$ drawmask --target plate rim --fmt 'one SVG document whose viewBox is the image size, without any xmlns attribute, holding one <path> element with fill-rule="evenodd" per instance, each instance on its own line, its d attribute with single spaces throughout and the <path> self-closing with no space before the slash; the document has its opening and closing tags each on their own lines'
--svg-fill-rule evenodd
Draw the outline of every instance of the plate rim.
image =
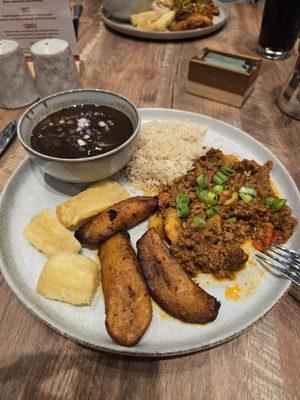
<svg viewBox="0 0 300 400">
<path fill-rule="evenodd" d="M 6 282 L 19 301 L 36 317 L 57 333 L 82 345 L 100 351 L 104 351 L 109 353 L 127 355 L 125 356 L 139 357 L 160 358 L 185 355 L 190 354 L 208 349 L 224 343 L 242 334 L 274 308 L 283 298 L 291 286 L 291 281 L 286 281 L 285 285 L 274 299 L 270 308 L 262 311 L 249 321 L 238 331 L 227 337 L 222 337 L 204 345 L 194 346 L 188 347 L 182 350 L 170 351 L 165 351 L 143 352 L 133 347 L 131 351 L 125 349 L 115 349 L 113 344 L 105 347 L 93 344 L 65 332 L 61 329 L 61 325 L 50 320 L 42 310 L 36 310 L 31 305 L 23 294 L 16 287 L 5 265 L 2 252 L 0 250 L 0 270 Z M 227 126 L 228 128 L 238 130 L 250 140 L 276 159 L 280 166 L 285 172 L 289 179 L 289 183 L 293 185 L 295 189 L 299 192 L 296 184 L 286 168 L 276 155 L 263 144 L 253 137 L 241 129 L 223 121 L 203 114 L 176 109 L 162 108 L 139 108 L 138 111 L 141 112 L 141 122 L 145 121 L 145 117 L 142 113 L 157 112 L 162 112 L 166 115 L 167 114 L 179 113 L 185 116 L 196 116 L 212 120 Z M 8 180 L 0 196 L 0 212 L 6 197 L 16 176 L 21 172 L 24 167 L 31 162 L 29 157 L 25 157 L 18 166 Z"/>
<path fill-rule="evenodd" d="M 216 31 L 226 24 L 229 18 L 230 12 L 229 8 L 223 3 L 218 0 L 214 0 L 218 7 L 222 10 L 224 14 L 224 18 L 220 21 L 210 27 L 199 28 L 190 30 L 186 30 L 177 32 L 167 31 L 143 31 L 136 28 L 131 25 L 127 22 L 117 20 L 113 17 L 110 18 L 109 12 L 103 7 L 102 11 L 102 15 L 104 23 L 112 29 L 118 32 L 128 36 L 148 40 L 168 41 L 177 40 L 185 40 L 208 35 Z M 209 29 L 209 31 L 202 31 L 205 29 Z"/>
</svg>

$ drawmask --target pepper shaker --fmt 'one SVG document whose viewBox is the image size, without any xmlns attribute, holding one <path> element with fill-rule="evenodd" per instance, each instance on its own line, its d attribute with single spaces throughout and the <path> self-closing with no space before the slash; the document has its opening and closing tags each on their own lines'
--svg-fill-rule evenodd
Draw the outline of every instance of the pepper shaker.
<svg viewBox="0 0 300 400">
<path fill-rule="evenodd" d="M 16 41 L 10 40 L 0 40 L 0 107 L 11 109 L 20 108 L 33 103 L 38 97 L 34 84 L 34 82 L 26 62 L 23 56 L 19 45 Z"/>
<path fill-rule="evenodd" d="M 31 51 L 35 73 L 35 80 L 38 92 L 41 98 L 48 96 L 52 94 L 73 89 L 76 89 L 81 87 L 79 74 L 68 42 L 61 39 L 52 38 L 42 40 L 35 43 L 31 46 Z"/>
<path fill-rule="evenodd" d="M 300 120 L 300 42 L 298 49 L 299 53 L 295 68 L 289 78 L 278 100 L 278 106 L 281 111 L 293 118 Z"/>
</svg>

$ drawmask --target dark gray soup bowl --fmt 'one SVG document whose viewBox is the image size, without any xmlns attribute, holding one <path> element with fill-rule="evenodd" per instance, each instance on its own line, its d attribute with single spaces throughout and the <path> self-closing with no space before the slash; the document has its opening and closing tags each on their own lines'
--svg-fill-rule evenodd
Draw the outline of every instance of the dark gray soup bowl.
<svg viewBox="0 0 300 400">
<path fill-rule="evenodd" d="M 27 109 L 21 117 L 18 123 L 17 130 L 18 138 L 32 160 L 46 173 L 58 179 L 69 182 L 80 183 L 92 182 L 106 178 L 120 171 L 127 163 L 131 157 L 134 151 L 136 142 L 140 129 L 141 123 L 139 114 L 135 106 L 129 101 L 123 97 L 114 93 L 102 90 L 90 89 L 76 89 L 52 95 L 37 102 Z M 132 123 L 134 128 L 134 132 L 129 139 L 118 147 L 106 153 L 92 157 L 73 159 L 67 159 L 48 156 L 38 152 L 31 147 L 30 140 L 30 134 L 35 126 L 43 119 L 50 114 L 68 106 L 78 104 L 98 104 L 108 106 L 121 111 L 128 116 Z"/>
</svg>

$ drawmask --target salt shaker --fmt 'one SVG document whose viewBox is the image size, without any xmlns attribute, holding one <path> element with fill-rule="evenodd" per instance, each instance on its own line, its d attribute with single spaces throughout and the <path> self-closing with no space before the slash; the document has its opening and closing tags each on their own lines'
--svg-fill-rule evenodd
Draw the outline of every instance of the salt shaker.
<svg viewBox="0 0 300 400">
<path fill-rule="evenodd" d="M 51 38 L 53 39 L 45 39 L 34 43 L 31 47 L 31 51 L 35 73 L 35 80 L 38 92 L 41 98 L 45 97 L 52 94 L 81 87 L 79 74 L 68 42 L 61 39 Z"/>
<path fill-rule="evenodd" d="M 13 109 L 26 106 L 37 100 L 38 96 L 35 88 L 33 79 L 26 62 L 23 56 L 19 45 L 15 40 L 0 40 L 0 107 L 4 108 Z"/>
<path fill-rule="evenodd" d="M 278 105 L 279 109 L 291 117 L 300 120 L 300 42 L 298 47 L 299 55 L 296 64 L 295 68 L 289 78 L 278 100 Z"/>
</svg>

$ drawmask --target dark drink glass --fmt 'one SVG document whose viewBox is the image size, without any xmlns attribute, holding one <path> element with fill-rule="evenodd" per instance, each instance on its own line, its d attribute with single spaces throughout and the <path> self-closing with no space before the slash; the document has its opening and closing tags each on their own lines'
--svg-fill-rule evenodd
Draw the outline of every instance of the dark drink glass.
<svg viewBox="0 0 300 400">
<path fill-rule="evenodd" d="M 288 57 L 290 52 L 294 46 L 300 31 L 300 0 L 266 0 L 263 15 L 261 29 L 259 39 L 258 53 L 265 57 L 273 59 L 282 59 Z"/>
</svg>

